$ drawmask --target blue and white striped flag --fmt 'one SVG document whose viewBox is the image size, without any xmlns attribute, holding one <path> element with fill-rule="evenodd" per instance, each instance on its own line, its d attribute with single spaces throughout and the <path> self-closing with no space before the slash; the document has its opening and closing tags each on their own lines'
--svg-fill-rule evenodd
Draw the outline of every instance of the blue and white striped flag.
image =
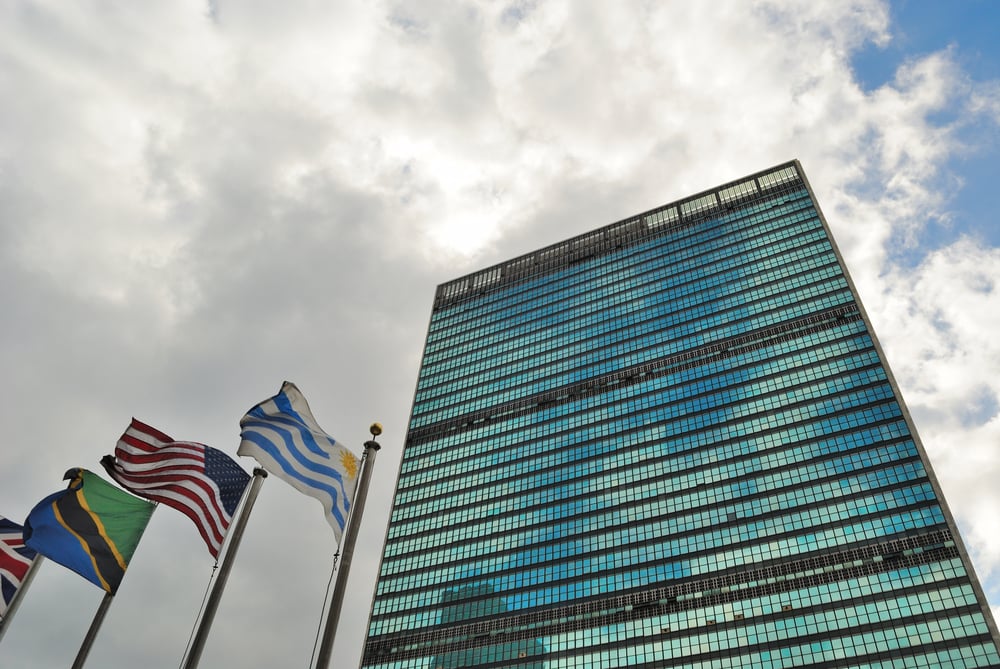
<svg viewBox="0 0 1000 669">
<path fill-rule="evenodd" d="M 304 397 L 295 385 L 286 381 L 277 395 L 253 407 L 240 422 L 242 440 L 237 454 L 255 458 L 266 471 L 282 479 L 304 494 L 317 498 L 323 504 L 327 519 L 339 541 L 344 528 L 355 490 L 359 464 L 358 458 L 319 427 Z"/>
</svg>

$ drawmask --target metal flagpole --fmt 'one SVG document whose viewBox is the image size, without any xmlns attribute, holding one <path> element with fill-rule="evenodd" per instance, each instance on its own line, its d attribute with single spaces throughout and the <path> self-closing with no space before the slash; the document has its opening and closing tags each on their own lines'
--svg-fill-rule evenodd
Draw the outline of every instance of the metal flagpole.
<svg viewBox="0 0 1000 669">
<path fill-rule="evenodd" d="M 232 527 L 230 539 L 221 565 L 194 638 L 183 665 L 184 669 L 193 669 L 197 667 L 224 588 L 237 553 L 247 521 L 263 481 L 267 476 L 267 472 L 261 468 L 255 468 L 245 501 L 238 517 Z"/>
<path fill-rule="evenodd" d="M 7 608 L 6 614 L 0 619 L 0 641 L 2 639 L 7 630 L 11 620 L 20 604 L 25 592 L 33 579 L 38 568 L 44 557 L 37 553 L 16 591 L 10 603 Z"/>
<path fill-rule="evenodd" d="M 337 576 L 322 639 L 316 661 L 315 669 L 325 669 L 329 666 L 336 629 L 338 624 L 346 588 L 347 580 L 370 480 L 371 471 L 374 465 L 376 453 L 381 447 L 374 439 L 365 442 L 365 462 L 358 485 L 349 520 L 341 547 L 340 567 Z M 380 423 L 375 423 L 369 429 L 374 438 L 383 432 Z"/>
<path fill-rule="evenodd" d="M 105 592 L 105 594 L 84 640 L 71 668 L 74 669 L 82 669 L 82 668 L 113 599 L 114 595 L 109 592 Z"/>
</svg>

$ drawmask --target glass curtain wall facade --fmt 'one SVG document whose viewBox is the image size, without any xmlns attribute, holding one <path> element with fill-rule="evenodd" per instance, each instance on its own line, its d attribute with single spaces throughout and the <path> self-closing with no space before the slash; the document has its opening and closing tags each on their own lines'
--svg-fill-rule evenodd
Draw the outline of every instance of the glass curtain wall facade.
<svg viewBox="0 0 1000 669">
<path fill-rule="evenodd" d="M 639 215 L 437 287 L 362 662 L 369 669 L 487 667 L 562 668 L 1000 667 L 996 626 L 908 414 L 797 160 Z"/>
</svg>

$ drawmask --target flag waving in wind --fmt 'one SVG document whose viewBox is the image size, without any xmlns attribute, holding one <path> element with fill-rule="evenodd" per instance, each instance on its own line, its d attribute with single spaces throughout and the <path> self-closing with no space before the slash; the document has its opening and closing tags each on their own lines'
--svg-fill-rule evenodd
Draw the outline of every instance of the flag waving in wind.
<svg viewBox="0 0 1000 669">
<path fill-rule="evenodd" d="M 24 527 L 25 545 L 42 555 L 74 571 L 113 595 L 117 591 L 129 562 L 154 509 L 154 505 L 126 493 L 85 469 L 75 468 L 66 472 L 63 479 L 71 479 L 69 489 L 52 494 L 36 505 L 29 514 Z"/>
<path fill-rule="evenodd" d="M 0 589 L 3 593 L 0 597 L 0 618 L 6 615 L 8 607 L 26 575 L 36 555 L 35 551 L 25 546 L 23 536 L 23 527 L 0 515 Z"/>
<path fill-rule="evenodd" d="M 100 461 L 112 478 L 132 493 L 177 509 L 189 517 L 196 525 L 212 556 L 217 559 L 226 532 L 250 477 L 234 460 L 217 449 L 196 442 L 177 442 L 161 432 L 133 418 L 131 423 L 116 445 L 114 456 L 106 456 Z"/>
<path fill-rule="evenodd" d="M 323 431 L 316 422 L 304 397 L 295 385 L 286 381 L 277 395 L 253 407 L 240 422 L 242 439 L 238 454 L 255 458 L 266 471 L 284 480 L 301 492 L 316 498 L 321 502 L 338 541 L 343 531 L 353 496 L 360 462 L 354 454 Z"/>
</svg>

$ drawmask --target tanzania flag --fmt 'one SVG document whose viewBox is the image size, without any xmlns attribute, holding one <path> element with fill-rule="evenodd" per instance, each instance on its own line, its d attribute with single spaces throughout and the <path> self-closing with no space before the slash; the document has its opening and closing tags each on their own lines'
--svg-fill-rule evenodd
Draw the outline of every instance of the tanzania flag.
<svg viewBox="0 0 1000 669">
<path fill-rule="evenodd" d="M 42 555 L 74 571 L 112 594 L 117 591 L 126 569 L 155 506 L 118 489 L 91 472 L 81 468 L 75 468 L 66 472 L 64 479 L 71 479 L 69 489 L 55 493 L 42 500 L 29 514 L 24 527 L 25 544 Z"/>
</svg>

